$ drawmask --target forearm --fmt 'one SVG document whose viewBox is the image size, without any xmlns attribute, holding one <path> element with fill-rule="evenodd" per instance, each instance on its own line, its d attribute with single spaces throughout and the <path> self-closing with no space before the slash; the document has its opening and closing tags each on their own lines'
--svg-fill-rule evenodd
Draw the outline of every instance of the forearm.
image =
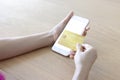
<svg viewBox="0 0 120 80">
<path fill-rule="evenodd" d="M 9 58 L 14 56 L 22 54 L 33 50 L 47 46 L 51 44 L 52 44 L 53 40 L 53 35 L 48 32 L 40 34 L 39 33 L 37 34 L 35 34 L 27 36 L 18 37 L 8 38 L 0 39 L 0 60 L 3 59 Z"/>
<path fill-rule="evenodd" d="M 64 19 L 51 30 L 49 31 L 51 32 L 48 32 L 40 34 L 36 34 L 28 36 L 19 37 L 15 38 L 12 38 L 0 39 L 0 60 L 12 57 L 18 55 L 34 50 L 40 48 L 47 46 L 53 43 L 58 37 L 63 30 L 66 25 L 69 21 L 73 15 L 73 12 L 70 12 Z"/>
<path fill-rule="evenodd" d="M 95 49 L 91 46 L 87 44 L 81 44 L 84 46 L 85 50 L 86 51 L 82 51 L 81 48 L 82 46 L 79 44 L 78 43 L 76 49 L 77 47 L 77 52 L 76 52 L 74 57 L 75 67 L 75 74 L 74 72 L 73 79 L 71 80 L 87 80 L 88 78 L 89 72 L 91 68 L 97 57 L 97 53 Z"/>
</svg>

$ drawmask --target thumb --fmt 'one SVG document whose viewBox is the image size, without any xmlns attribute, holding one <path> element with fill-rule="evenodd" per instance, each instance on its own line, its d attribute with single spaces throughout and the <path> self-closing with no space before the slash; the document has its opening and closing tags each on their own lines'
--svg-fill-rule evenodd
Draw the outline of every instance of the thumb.
<svg viewBox="0 0 120 80">
<path fill-rule="evenodd" d="M 77 52 L 81 52 L 81 47 L 82 45 L 78 43 L 76 45 Z"/>
</svg>

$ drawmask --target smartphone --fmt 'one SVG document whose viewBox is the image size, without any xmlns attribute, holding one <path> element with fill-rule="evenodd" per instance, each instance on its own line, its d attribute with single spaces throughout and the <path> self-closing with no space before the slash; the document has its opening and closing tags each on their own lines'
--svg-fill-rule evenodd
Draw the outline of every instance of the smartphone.
<svg viewBox="0 0 120 80">
<path fill-rule="evenodd" d="M 58 38 L 52 47 L 52 50 L 62 55 L 66 56 L 70 55 L 70 51 L 76 51 L 76 44 L 78 43 L 82 44 L 84 41 L 84 36 L 82 36 L 83 33 L 89 22 L 89 20 L 85 18 L 74 15 L 70 20 L 66 26 L 63 31 Z"/>
</svg>

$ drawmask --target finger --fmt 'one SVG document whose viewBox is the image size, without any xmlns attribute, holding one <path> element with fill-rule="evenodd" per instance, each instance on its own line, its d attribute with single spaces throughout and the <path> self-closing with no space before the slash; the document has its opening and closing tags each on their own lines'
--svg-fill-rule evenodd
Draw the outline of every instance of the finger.
<svg viewBox="0 0 120 80">
<path fill-rule="evenodd" d="M 74 59 L 75 54 L 71 54 L 70 53 L 69 58 Z"/>
<path fill-rule="evenodd" d="M 83 53 L 84 52 L 86 48 L 80 44 L 77 44 L 76 46 L 77 50 L 76 54 L 79 53 Z"/>
<path fill-rule="evenodd" d="M 87 44 L 81 44 L 85 47 L 85 51 L 83 52 L 85 52 L 93 48 L 91 45 Z"/>
<path fill-rule="evenodd" d="M 86 27 L 85 27 L 84 31 L 82 35 L 82 36 L 86 36 L 87 35 L 87 31 L 91 28 L 88 26 Z"/>
<path fill-rule="evenodd" d="M 69 58 L 74 59 L 74 58 L 76 51 L 70 51 Z"/>
<path fill-rule="evenodd" d="M 80 47 L 80 49 L 83 53 L 86 49 L 83 45 Z"/>
<path fill-rule="evenodd" d="M 68 14 L 63 20 L 63 21 L 66 25 L 68 22 L 74 14 L 73 11 L 69 12 Z"/>
<path fill-rule="evenodd" d="M 81 44 L 77 43 L 76 47 L 77 51 L 80 51 Z"/>
<path fill-rule="evenodd" d="M 86 36 L 87 35 L 87 31 L 85 29 L 82 35 L 82 36 Z"/>
<path fill-rule="evenodd" d="M 91 30 L 90 29 L 90 27 L 88 25 L 85 29 L 85 31 Z"/>
</svg>

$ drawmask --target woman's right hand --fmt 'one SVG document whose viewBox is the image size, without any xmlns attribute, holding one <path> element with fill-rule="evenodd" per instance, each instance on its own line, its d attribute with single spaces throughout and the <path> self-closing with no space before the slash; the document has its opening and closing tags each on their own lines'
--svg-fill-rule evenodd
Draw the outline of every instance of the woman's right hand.
<svg viewBox="0 0 120 80">
<path fill-rule="evenodd" d="M 86 65 L 91 64 L 93 64 L 95 60 L 97 57 L 97 52 L 96 51 L 91 45 L 87 44 L 81 44 L 83 45 L 77 44 L 76 46 L 77 50 L 74 57 L 74 60 L 76 68 L 80 65 L 88 66 Z"/>
</svg>

